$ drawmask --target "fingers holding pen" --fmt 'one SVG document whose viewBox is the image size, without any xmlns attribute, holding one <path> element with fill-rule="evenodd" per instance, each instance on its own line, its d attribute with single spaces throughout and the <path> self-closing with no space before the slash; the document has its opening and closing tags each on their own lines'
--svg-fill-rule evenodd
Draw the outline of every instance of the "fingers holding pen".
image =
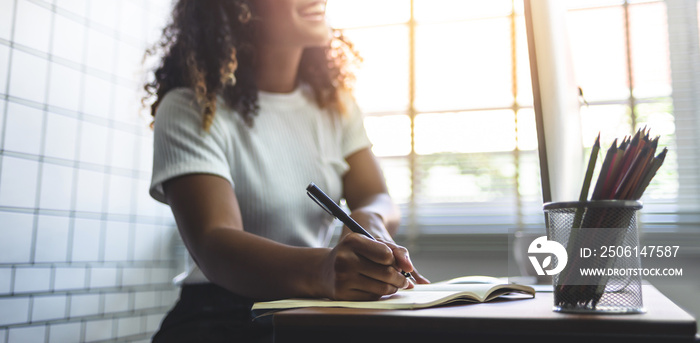
<svg viewBox="0 0 700 343">
<path fill-rule="evenodd" d="M 327 297 L 335 299 L 356 300 L 367 300 L 368 296 L 363 293 L 372 294 L 376 298 L 389 294 L 393 294 L 399 289 L 405 288 L 409 285 L 407 279 L 396 270 L 394 255 L 391 249 L 386 245 L 382 243 L 357 234 L 348 234 L 342 238 L 336 247 L 332 249 L 326 260 L 326 274 Z"/>
<path fill-rule="evenodd" d="M 351 248 L 349 258 L 340 260 L 336 263 L 349 265 L 338 265 L 339 268 L 345 270 L 355 270 L 360 274 L 372 279 L 400 288 L 405 288 L 409 285 L 406 279 L 395 267 L 396 263 L 392 249 L 382 242 L 373 240 L 358 234 L 349 234 L 344 239 L 343 244 L 347 244 Z"/>
<path fill-rule="evenodd" d="M 426 284 L 430 283 L 430 281 L 417 272 L 410 258 L 408 250 L 404 247 L 399 245 L 392 241 L 379 240 L 386 245 L 391 249 L 394 256 L 396 262 L 396 266 L 399 270 L 410 273 L 413 278 L 415 283 L 422 284 Z M 412 285 L 408 287 L 412 289 Z"/>
<path fill-rule="evenodd" d="M 408 250 L 404 247 L 399 245 L 392 241 L 379 240 L 384 244 L 390 249 L 394 258 L 396 267 L 403 271 L 407 272 L 411 272 L 415 269 L 410 259 Z"/>
</svg>

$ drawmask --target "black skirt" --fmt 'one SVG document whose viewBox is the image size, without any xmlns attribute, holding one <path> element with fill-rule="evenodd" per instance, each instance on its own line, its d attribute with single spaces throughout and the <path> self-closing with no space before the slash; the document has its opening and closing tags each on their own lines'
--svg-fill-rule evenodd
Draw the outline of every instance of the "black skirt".
<svg viewBox="0 0 700 343">
<path fill-rule="evenodd" d="M 167 342 L 171 343 L 188 342 L 272 342 L 272 326 L 270 322 L 254 321 L 250 311 L 254 300 L 234 294 L 223 288 L 213 284 L 198 284 L 194 285 L 184 285 L 181 290 L 180 298 L 171 311 L 166 315 L 158 331 L 152 338 L 152 342 L 156 343 Z"/>
</svg>

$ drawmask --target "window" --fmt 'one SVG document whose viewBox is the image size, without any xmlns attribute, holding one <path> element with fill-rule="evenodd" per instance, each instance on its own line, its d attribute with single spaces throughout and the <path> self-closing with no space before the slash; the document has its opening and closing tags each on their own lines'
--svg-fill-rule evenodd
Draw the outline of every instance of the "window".
<svg viewBox="0 0 700 343">
<path fill-rule="evenodd" d="M 697 21 L 668 19 L 677 17 L 697 4 L 692 1 L 676 1 L 672 6 L 665 1 L 608 1 L 571 1 L 567 18 L 576 78 L 584 92 L 588 105 L 581 108 L 584 146 L 591 147 L 599 130 L 602 135 L 602 140 L 608 144 L 616 137 L 620 137 L 648 124 L 653 134 L 661 136 L 660 145 L 669 147 L 667 159 L 643 197 L 644 209 L 641 213 L 641 223 L 646 231 L 685 231 L 697 227 L 699 210 L 696 149 L 697 129 L 688 124 L 697 122 L 699 107 L 687 104 L 693 89 L 697 92 L 698 74 L 693 70 L 692 51 L 698 51 L 698 43 L 692 44 L 692 33 L 697 30 Z"/>
<path fill-rule="evenodd" d="M 523 0 L 387 0 L 379 2 L 366 0 L 330 0 L 328 6 L 329 21 L 353 41 L 364 59 L 356 87 L 356 98 L 367 115 L 365 123 L 376 153 L 380 158 L 391 194 L 401 204 L 404 216 L 402 232 L 413 238 L 421 234 L 502 233 L 512 228 L 540 228 L 544 226 L 537 145 L 523 5 Z M 581 108 L 584 145 L 590 148 L 599 130 L 607 144 L 645 124 L 662 137 L 661 143 L 671 149 L 663 169 L 646 192 L 644 221 L 648 230 L 670 229 L 677 222 L 681 193 L 679 186 L 684 172 L 677 154 L 684 149 L 679 141 L 674 98 L 680 86 L 672 82 L 671 61 L 674 52 L 669 41 L 674 24 L 667 22 L 668 12 L 664 1 L 568 0 L 571 46 L 577 80 L 584 91 L 588 105 Z"/>
<path fill-rule="evenodd" d="M 374 145 L 373 151 L 380 157 L 391 194 L 403 207 L 402 232 L 411 236 L 428 233 L 502 233 L 513 227 L 543 227 L 536 138 L 529 71 L 529 65 L 522 5 L 509 0 L 481 1 L 467 0 L 392 0 L 382 1 L 330 0 L 328 6 L 329 21 L 337 28 L 342 28 L 364 58 L 355 91 L 356 98 L 367 115 L 365 125 Z"/>
</svg>

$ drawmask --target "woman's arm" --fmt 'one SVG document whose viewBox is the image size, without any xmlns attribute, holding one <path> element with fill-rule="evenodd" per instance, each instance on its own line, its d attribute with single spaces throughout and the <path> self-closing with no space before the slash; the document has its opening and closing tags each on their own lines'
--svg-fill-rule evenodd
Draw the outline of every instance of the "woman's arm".
<svg viewBox="0 0 700 343">
<path fill-rule="evenodd" d="M 163 183 L 165 197 L 173 212 L 182 238 L 191 255 L 209 280 L 238 294 L 258 299 L 273 299 L 291 297 L 320 297 L 336 299 L 359 300 L 376 299 L 382 295 L 394 293 L 399 289 L 407 286 L 406 280 L 392 268 L 395 263 L 393 252 L 386 245 L 355 234 L 346 236 L 332 249 L 291 247 L 244 231 L 238 201 L 229 182 L 218 176 L 203 174 L 191 174 L 172 179 Z"/>
<path fill-rule="evenodd" d="M 393 202 L 388 193 L 385 180 L 379 163 L 369 147 L 353 153 L 345 159 L 351 167 L 343 178 L 344 196 L 351 211 L 351 217 L 367 230 L 376 238 L 383 242 L 392 249 L 399 268 L 405 271 L 412 272 L 418 283 L 429 283 L 429 281 L 416 272 L 410 260 L 407 249 L 395 244 L 392 237 L 396 232 L 398 228 L 400 217 L 399 209 Z M 351 231 L 344 226 L 342 235 L 348 235 Z"/>
</svg>

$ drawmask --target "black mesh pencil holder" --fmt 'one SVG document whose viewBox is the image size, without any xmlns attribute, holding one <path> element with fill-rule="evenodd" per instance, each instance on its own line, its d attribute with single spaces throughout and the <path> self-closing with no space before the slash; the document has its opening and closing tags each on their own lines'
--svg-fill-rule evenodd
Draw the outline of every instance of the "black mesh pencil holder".
<svg viewBox="0 0 700 343">
<path fill-rule="evenodd" d="M 587 313 L 643 313 L 641 280 L 642 276 L 637 225 L 637 211 L 642 208 L 641 202 L 626 200 L 600 200 L 602 201 L 548 203 L 544 205 L 548 240 L 559 243 L 566 251 L 566 256 L 552 256 L 552 265 L 559 266 L 560 260 L 566 259 L 565 267 L 558 273 L 553 275 L 554 297 L 554 310 L 562 312 Z"/>
</svg>

